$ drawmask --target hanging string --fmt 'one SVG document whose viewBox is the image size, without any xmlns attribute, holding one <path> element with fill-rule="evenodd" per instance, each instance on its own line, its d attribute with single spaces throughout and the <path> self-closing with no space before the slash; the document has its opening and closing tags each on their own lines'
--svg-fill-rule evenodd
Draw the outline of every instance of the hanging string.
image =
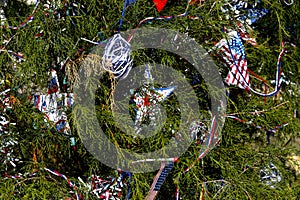
<svg viewBox="0 0 300 200">
<path fill-rule="evenodd" d="M 245 77 L 241 76 L 247 87 L 250 91 L 256 94 L 264 97 L 268 97 L 276 95 L 280 90 L 280 82 L 279 82 L 281 75 L 282 71 L 282 63 L 281 61 L 285 51 L 285 49 L 283 48 L 278 58 L 277 65 L 277 71 L 276 76 L 275 89 L 273 92 L 269 93 L 262 93 L 258 92 L 250 87 L 250 85 L 245 79 Z M 136 29 L 147 22 L 150 22 L 154 20 L 168 20 L 175 19 L 175 18 L 188 16 L 188 12 L 186 12 L 176 16 L 166 16 L 152 17 L 148 17 L 139 22 L 139 23 L 136 27 Z M 266 85 L 266 81 L 258 75 L 253 72 L 254 71 L 248 70 L 253 76 L 261 81 Z M 241 74 L 242 74 L 240 70 L 237 65 L 236 60 L 232 54 L 229 44 L 228 43 L 230 53 L 235 66 L 237 67 L 237 71 Z M 130 42 L 132 38 L 135 31 L 133 30 L 131 34 L 128 36 L 127 41 Z M 237 80 L 239 84 L 241 81 L 237 79 L 235 74 L 232 74 L 236 81 Z M 201 19 L 198 17 L 191 17 L 191 16 L 188 18 L 193 19 Z M 282 41 L 282 47 L 284 47 L 284 41 L 283 43 Z"/>
<path fill-rule="evenodd" d="M 283 48 L 278 58 L 277 65 L 277 71 L 276 76 L 275 89 L 273 92 L 269 93 L 262 93 L 258 92 L 250 87 L 250 83 L 249 85 L 248 82 L 246 82 L 245 77 L 241 76 L 243 81 L 246 83 L 247 88 L 248 89 L 255 94 L 265 97 L 268 97 L 276 95 L 280 90 L 280 83 L 279 81 L 281 77 L 282 69 L 282 56 L 283 56 L 285 52 L 285 48 Z M 148 17 L 139 22 L 139 23 L 136 27 L 136 29 L 140 27 L 142 25 L 148 22 L 150 22 L 154 20 L 168 20 L 175 19 L 175 18 L 188 16 L 188 12 L 187 12 L 174 16 L 166 16 L 152 17 Z M 229 52 L 233 61 L 234 61 L 234 65 L 237 67 L 237 71 L 241 74 L 242 74 L 240 70 L 237 65 L 235 57 L 233 56 L 228 40 L 227 43 L 229 48 Z M 266 85 L 267 85 L 266 80 L 265 80 L 261 77 L 252 71 L 248 69 L 248 70 L 253 76 L 261 81 Z M 128 36 L 127 41 L 130 42 L 132 38 L 135 31 L 134 29 L 131 34 Z M 191 19 L 197 20 L 202 18 L 201 17 L 197 17 L 189 16 L 190 20 Z M 241 81 L 237 79 L 235 75 L 231 72 L 234 78 L 240 83 Z M 284 42 L 282 42 L 282 47 L 284 47 Z"/>
<path fill-rule="evenodd" d="M 33 21 L 35 13 L 36 13 L 38 6 L 40 2 L 41 1 L 37 0 L 35 4 L 35 6 L 33 10 L 31 15 L 26 18 L 25 21 L 21 22 L 22 23 L 18 26 L 0 26 L 1 29 L 10 29 L 17 30 L 21 28 L 26 26 L 29 23 Z"/>
<path fill-rule="evenodd" d="M 136 161 L 132 162 L 134 163 L 145 162 L 162 161 L 160 169 L 157 173 L 153 180 L 148 196 L 145 198 L 148 200 L 153 200 L 156 196 L 162 185 L 165 179 L 169 173 L 172 169 L 174 165 L 178 160 L 177 156 L 174 158 L 152 159 L 148 159 Z M 191 168 L 195 166 L 198 161 L 202 159 L 205 155 L 207 155 L 213 146 L 219 142 L 219 138 L 216 142 L 214 138 L 218 138 L 219 134 L 216 131 L 218 115 L 215 115 L 212 120 L 211 128 L 210 131 L 210 135 L 207 147 L 205 151 L 199 154 L 199 155 L 195 161 L 180 174 L 183 175 L 188 172 Z M 179 196 L 179 189 L 177 186 L 175 196 Z M 178 175 L 177 180 L 180 179 Z"/>
<path fill-rule="evenodd" d="M 275 127 L 270 129 L 260 126 L 256 125 L 245 120 L 243 120 L 235 116 L 229 115 L 225 116 L 225 117 L 233 119 L 237 121 L 245 124 L 249 124 L 254 127 L 260 129 L 265 130 L 267 133 L 267 139 L 268 145 L 270 142 L 268 133 L 273 133 L 282 128 L 283 128 L 289 124 L 290 123 L 284 123 L 280 125 L 276 125 Z M 211 129 L 211 135 L 209 143 L 209 148 L 208 148 L 202 153 L 201 153 L 195 161 L 180 174 L 183 175 L 189 171 L 192 167 L 208 153 L 210 149 L 213 144 L 211 141 L 212 141 L 213 135 L 215 135 L 216 123 L 216 117 L 218 116 L 215 116 L 212 122 Z M 180 191 L 177 185 L 175 192 L 175 196 L 176 200 L 179 200 L 179 193 Z M 179 177 L 177 177 L 177 180 L 179 180 Z"/>
<path fill-rule="evenodd" d="M 100 199 L 119 199 L 121 196 L 121 191 L 124 186 L 124 179 L 129 176 L 128 187 L 128 192 L 126 198 L 126 200 L 130 200 L 130 185 L 132 178 L 132 174 L 128 172 L 124 172 L 120 170 L 118 170 L 118 172 L 120 176 L 117 178 L 108 177 L 106 178 L 102 178 L 98 176 L 94 175 L 88 179 L 92 182 L 87 183 L 83 182 L 83 181 L 79 176 L 78 179 L 88 191 L 95 195 Z M 52 170 L 48 168 L 45 167 L 42 169 L 54 175 L 62 178 L 67 182 L 68 186 L 75 190 L 76 198 L 76 200 L 84 200 L 83 196 L 82 195 L 77 193 L 78 190 L 82 190 L 66 176 L 55 170 Z M 38 173 L 38 170 L 33 173 L 28 175 L 23 175 L 19 173 L 18 175 L 9 175 L 5 172 L 5 178 L 3 179 L 23 179 L 35 177 Z"/>
<path fill-rule="evenodd" d="M 5 175 L 5 179 L 21 179 L 34 177 L 37 173 L 38 172 L 35 172 L 25 177 L 24 175 L 19 173 L 18 175 L 10 175 L 5 172 L 4 175 Z"/>
</svg>

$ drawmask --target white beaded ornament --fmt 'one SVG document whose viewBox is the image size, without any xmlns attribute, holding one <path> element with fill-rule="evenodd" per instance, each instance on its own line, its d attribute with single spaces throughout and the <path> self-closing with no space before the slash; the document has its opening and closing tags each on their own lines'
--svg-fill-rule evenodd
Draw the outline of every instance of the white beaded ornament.
<svg viewBox="0 0 300 200">
<path fill-rule="evenodd" d="M 108 42 L 105 47 L 104 56 L 103 54 L 102 61 L 102 65 L 104 69 L 114 74 L 115 79 L 125 79 L 132 67 L 132 61 L 131 57 L 130 44 L 123 38 L 122 38 L 120 34 L 115 34 Z"/>
</svg>

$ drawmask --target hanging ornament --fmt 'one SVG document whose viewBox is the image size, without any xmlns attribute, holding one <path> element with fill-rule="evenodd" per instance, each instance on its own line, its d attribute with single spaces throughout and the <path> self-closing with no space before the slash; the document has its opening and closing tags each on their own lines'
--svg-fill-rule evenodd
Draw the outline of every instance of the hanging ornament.
<svg viewBox="0 0 300 200">
<path fill-rule="evenodd" d="M 153 0 L 153 2 L 155 5 L 158 12 L 162 12 L 161 11 L 165 6 L 166 5 L 168 0 Z"/>
<path fill-rule="evenodd" d="M 223 39 L 215 45 L 214 49 L 215 48 L 219 49 L 219 52 L 216 54 L 223 60 L 225 65 L 229 68 L 229 72 L 225 81 L 228 85 L 237 85 L 241 88 L 254 93 L 260 96 L 267 97 L 273 96 L 277 94 L 280 90 L 280 81 L 282 74 L 282 58 L 286 50 L 285 50 L 284 46 L 284 42 L 282 42 L 282 49 L 278 57 L 277 65 L 277 69 L 275 83 L 275 91 L 268 93 L 262 93 L 252 89 L 250 85 L 249 72 L 247 65 L 246 55 L 243 43 L 242 44 L 242 39 L 246 40 L 255 45 L 256 45 L 255 40 L 249 39 L 245 34 L 241 34 L 234 30 L 230 30 L 227 34 L 227 38 Z M 261 78 L 253 72 L 250 73 L 255 76 Z"/>
<path fill-rule="evenodd" d="M 231 0 L 223 5 L 221 8 L 222 12 L 227 14 L 226 17 L 228 19 L 235 19 L 239 21 L 244 24 L 245 22 L 247 25 L 251 25 L 254 23 L 259 19 L 268 13 L 268 10 L 266 9 L 262 9 L 256 8 L 258 2 L 253 3 L 255 4 L 250 4 L 244 1 L 238 0 L 239 1 L 233 0 Z"/>
<path fill-rule="evenodd" d="M 243 44 L 241 39 L 237 31 L 232 31 L 228 33 L 228 35 L 229 39 L 223 39 L 218 43 L 214 46 L 216 47 L 220 50 L 219 53 L 220 57 L 223 59 L 226 64 L 230 69 L 230 70 L 225 81 L 228 85 L 239 85 L 237 86 L 243 89 L 247 89 L 250 85 L 249 73 L 248 72 L 246 56 Z"/>
<path fill-rule="evenodd" d="M 196 143 L 199 144 L 203 144 L 205 141 L 207 137 L 207 130 L 205 124 L 202 122 L 194 121 L 191 125 L 190 129 L 189 130 L 189 134 L 191 138 L 191 139 L 196 140 Z"/>
<path fill-rule="evenodd" d="M 130 45 L 124 38 L 122 38 L 120 34 L 116 34 L 106 43 L 104 54 L 102 58 L 102 65 L 105 70 L 108 71 L 113 74 L 116 79 L 125 79 L 132 67 L 132 63 Z"/>
<path fill-rule="evenodd" d="M 147 123 L 147 121 L 150 121 L 150 124 L 156 121 L 156 116 L 162 116 L 157 114 L 161 111 L 158 107 L 158 103 L 159 104 L 166 100 L 173 92 L 175 88 L 176 87 L 172 86 L 164 88 L 155 88 L 152 82 L 152 77 L 150 71 L 147 64 L 145 71 L 145 77 L 146 79 L 145 84 L 136 91 L 132 93 L 133 95 L 132 99 L 135 105 L 136 111 L 135 121 L 134 124 L 135 130 L 137 134 L 141 132 L 144 123 Z M 154 128 L 157 124 L 151 124 Z"/>
<path fill-rule="evenodd" d="M 282 181 L 282 176 L 280 172 L 277 168 L 273 163 L 270 163 L 262 169 L 260 171 L 260 181 L 264 184 L 270 186 L 271 188 L 275 188 L 276 184 Z"/>
<path fill-rule="evenodd" d="M 63 133 L 65 135 L 69 136 L 71 135 L 70 128 L 65 111 L 66 108 L 72 106 L 73 104 L 73 94 L 71 93 L 60 93 L 60 88 L 58 79 L 56 71 L 53 68 L 51 71 L 51 78 L 49 82 L 49 85 L 47 94 L 38 94 L 34 95 L 33 100 L 34 105 L 37 109 L 45 114 L 46 119 L 54 123 L 54 125 L 56 129 L 59 133 Z"/>
</svg>

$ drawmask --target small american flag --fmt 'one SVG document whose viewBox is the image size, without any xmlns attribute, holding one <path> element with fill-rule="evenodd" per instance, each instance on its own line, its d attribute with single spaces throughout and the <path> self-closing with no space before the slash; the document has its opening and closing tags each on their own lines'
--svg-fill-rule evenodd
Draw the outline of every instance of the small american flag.
<svg viewBox="0 0 300 200">
<path fill-rule="evenodd" d="M 243 89 L 247 89 L 250 85 L 249 73 L 248 72 L 246 56 L 244 47 L 240 36 L 238 32 L 236 31 L 232 31 L 228 33 L 229 37 L 228 39 L 223 39 L 218 43 L 215 46 L 220 49 L 219 50 L 218 55 L 223 59 L 225 63 L 229 68 L 230 70 L 225 80 L 225 82 L 229 85 L 239 85 L 237 86 Z"/>
</svg>

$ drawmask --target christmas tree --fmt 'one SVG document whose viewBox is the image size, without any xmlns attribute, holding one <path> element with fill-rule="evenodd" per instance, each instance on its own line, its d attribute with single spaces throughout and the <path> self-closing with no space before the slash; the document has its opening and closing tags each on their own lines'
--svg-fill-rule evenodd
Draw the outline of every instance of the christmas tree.
<svg viewBox="0 0 300 200">
<path fill-rule="evenodd" d="M 109 0 L 98 1 L 94 0 L 63 1 L 41 0 L 33 1 L 5 0 L 0 2 L 1 32 L 0 61 L 1 65 L 0 84 L 1 113 L 0 128 L 0 172 L 0 199 L 206 199 L 297 199 L 300 195 L 299 173 L 300 159 L 298 142 L 300 129 L 299 116 L 299 30 L 299 1 L 237 0 L 188 0 L 184 1 L 166 0 L 127 0 L 123 1 Z M 156 158 L 141 160 L 120 159 L 123 155 L 106 153 L 114 149 L 124 149 L 135 154 L 155 152 L 171 143 L 180 146 L 186 140 L 191 141 L 180 157 Z M 190 62 L 189 57 L 196 62 L 197 58 L 192 57 L 195 52 L 209 58 L 203 61 L 204 71 L 199 72 L 195 63 Z M 156 166 L 155 170 L 134 171 L 124 163 L 135 165 Z M 222 80 L 225 90 L 210 87 L 206 80 L 214 80 L 218 77 Z M 194 101 L 198 103 L 194 110 L 187 106 Z M 215 95 L 223 100 L 215 102 L 209 100 Z M 101 144 L 104 137 L 110 142 L 107 146 Z M 202 46 L 201 50 L 196 51 L 191 44 Z M 173 147 L 174 154 L 181 148 Z M 216 67 L 212 74 L 212 66 Z"/>
</svg>

